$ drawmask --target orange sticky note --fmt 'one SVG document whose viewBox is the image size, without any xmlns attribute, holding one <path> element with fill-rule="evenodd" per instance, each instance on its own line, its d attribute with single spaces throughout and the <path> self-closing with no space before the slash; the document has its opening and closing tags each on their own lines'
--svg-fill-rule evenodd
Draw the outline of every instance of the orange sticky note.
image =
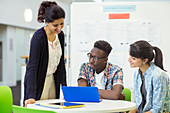
<svg viewBox="0 0 170 113">
<path fill-rule="evenodd" d="M 130 14 L 128 13 L 124 13 L 122 14 L 109 14 L 109 19 L 129 19 L 130 18 Z"/>
</svg>

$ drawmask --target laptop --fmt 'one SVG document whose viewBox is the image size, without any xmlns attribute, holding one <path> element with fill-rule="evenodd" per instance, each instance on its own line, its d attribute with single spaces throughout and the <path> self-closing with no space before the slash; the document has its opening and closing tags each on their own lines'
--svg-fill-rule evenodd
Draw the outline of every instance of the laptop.
<svg viewBox="0 0 170 113">
<path fill-rule="evenodd" d="M 99 102 L 101 101 L 99 97 L 99 95 L 98 88 L 96 87 L 82 87 L 66 86 L 62 86 L 62 89 L 65 101 L 70 102 Z"/>
</svg>

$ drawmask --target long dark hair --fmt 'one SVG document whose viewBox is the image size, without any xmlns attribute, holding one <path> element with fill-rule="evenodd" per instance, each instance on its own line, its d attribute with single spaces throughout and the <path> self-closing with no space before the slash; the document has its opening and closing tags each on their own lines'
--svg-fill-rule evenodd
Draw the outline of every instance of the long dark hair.
<svg viewBox="0 0 170 113">
<path fill-rule="evenodd" d="M 54 0 L 53 2 L 51 1 L 43 1 L 40 6 L 38 13 L 38 16 L 37 21 L 41 23 L 43 23 L 45 19 L 45 22 L 49 22 L 48 23 L 52 22 L 57 19 L 61 18 L 65 18 L 65 11 L 58 5 L 57 4 Z"/>
<path fill-rule="evenodd" d="M 130 55 L 134 57 L 139 58 L 143 60 L 147 58 L 148 60 L 147 64 L 149 64 L 154 58 L 154 61 L 155 65 L 156 65 L 161 68 L 161 69 L 165 71 L 163 65 L 163 56 L 161 51 L 158 47 L 154 46 L 151 46 L 147 41 L 141 40 L 140 41 L 136 41 L 136 42 L 130 45 Z M 155 50 L 155 55 L 153 51 L 153 50 Z"/>
</svg>

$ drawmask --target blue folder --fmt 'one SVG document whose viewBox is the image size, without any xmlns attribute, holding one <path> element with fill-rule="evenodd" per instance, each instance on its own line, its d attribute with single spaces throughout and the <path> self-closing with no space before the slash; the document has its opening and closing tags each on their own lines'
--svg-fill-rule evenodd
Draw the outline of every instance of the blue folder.
<svg viewBox="0 0 170 113">
<path fill-rule="evenodd" d="M 99 94 L 98 89 L 97 87 L 78 87 L 66 86 L 62 86 L 62 89 L 65 101 L 72 102 L 100 102 Z"/>
</svg>

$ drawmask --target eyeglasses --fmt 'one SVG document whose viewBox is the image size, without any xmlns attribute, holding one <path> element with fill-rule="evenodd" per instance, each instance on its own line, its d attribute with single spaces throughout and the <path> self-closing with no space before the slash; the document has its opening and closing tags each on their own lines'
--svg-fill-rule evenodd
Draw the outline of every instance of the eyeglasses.
<svg viewBox="0 0 170 113">
<path fill-rule="evenodd" d="M 96 62 L 100 59 L 106 58 L 107 57 L 103 57 L 99 58 L 95 56 L 92 56 L 91 53 L 87 53 L 87 57 L 90 59 L 94 58 L 92 59 Z"/>
</svg>

